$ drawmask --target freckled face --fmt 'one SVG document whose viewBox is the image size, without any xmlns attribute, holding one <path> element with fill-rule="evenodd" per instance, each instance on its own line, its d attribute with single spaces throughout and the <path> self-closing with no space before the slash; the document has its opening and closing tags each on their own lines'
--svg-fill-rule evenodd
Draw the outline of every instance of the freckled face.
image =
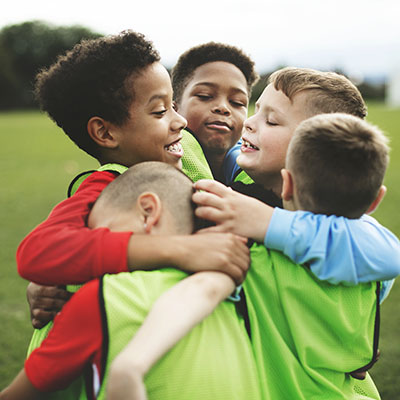
<svg viewBox="0 0 400 400">
<path fill-rule="evenodd" d="M 224 154 L 239 140 L 247 113 L 248 100 L 247 83 L 243 74 L 236 66 L 227 62 L 217 61 L 204 64 L 197 68 L 187 84 L 183 93 L 182 98 L 178 106 L 178 111 L 188 120 L 188 127 L 194 134 L 206 153 Z"/>
<path fill-rule="evenodd" d="M 285 165 L 286 154 L 289 142 L 295 129 L 299 123 L 309 117 L 306 111 L 306 92 L 298 92 L 291 101 L 282 91 L 276 90 L 271 83 L 266 88 L 256 103 L 255 114 L 245 121 L 243 133 L 242 137 L 244 142 L 241 149 L 241 153 L 237 159 L 237 163 L 257 182 L 272 188 L 275 185 L 276 181 L 281 182 L 281 178 L 280 171 Z"/>
</svg>

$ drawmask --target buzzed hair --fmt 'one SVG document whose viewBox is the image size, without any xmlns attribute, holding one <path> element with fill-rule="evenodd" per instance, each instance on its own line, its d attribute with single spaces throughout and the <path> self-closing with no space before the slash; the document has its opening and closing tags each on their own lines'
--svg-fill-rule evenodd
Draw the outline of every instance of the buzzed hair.
<svg viewBox="0 0 400 400">
<path fill-rule="evenodd" d="M 353 115 L 361 118 L 365 118 L 367 114 L 367 109 L 364 101 L 358 89 L 349 79 L 344 76 L 334 72 L 324 72 L 312 69 L 304 68 L 287 67 L 273 72 L 268 79 L 268 84 L 273 84 L 274 88 L 283 92 L 291 101 L 297 93 L 304 91 L 309 91 L 309 95 L 306 101 L 306 112 L 311 116 L 323 113 L 344 113 Z"/>
<path fill-rule="evenodd" d="M 179 58 L 171 73 L 171 77 L 174 94 L 174 100 L 179 104 L 182 98 L 183 93 L 189 81 L 198 67 L 211 62 L 222 61 L 232 64 L 238 68 L 243 74 L 246 80 L 249 98 L 250 97 L 252 86 L 258 81 L 259 76 L 255 70 L 255 65 L 253 60 L 240 49 L 234 46 L 221 43 L 209 42 L 204 44 L 197 46 L 191 48 L 182 54 Z"/>
<path fill-rule="evenodd" d="M 292 174 L 301 209 L 322 214 L 342 216 L 350 218 L 357 218 L 366 212 L 377 196 L 383 181 L 389 159 L 389 153 L 388 140 L 381 130 L 357 117 L 346 114 L 322 114 L 305 120 L 297 127 L 289 144 L 286 161 L 286 167 Z"/>
<path fill-rule="evenodd" d="M 182 234 L 192 233 L 194 229 L 194 204 L 192 201 L 193 187 L 193 183 L 183 172 L 172 166 L 162 162 L 150 161 L 137 164 L 131 167 L 125 172 L 119 176 L 106 187 L 97 200 L 98 206 L 115 209 L 120 212 L 130 211 L 140 195 L 145 192 L 151 192 L 157 195 L 160 199 L 164 208 L 168 209 L 171 214 L 174 218 L 177 227 Z"/>
<path fill-rule="evenodd" d="M 151 43 L 142 34 L 131 31 L 125 31 L 120 34 L 83 41 L 75 46 L 65 54 L 58 57 L 57 61 L 47 69 L 40 71 L 36 78 L 35 95 L 40 106 L 59 127 L 84 151 L 96 158 L 100 156 L 100 147 L 92 140 L 87 131 L 87 123 L 94 115 L 121 127 L 130 118 L 129 109 L 134 99 L 133 87 L 135 78 L 148 66 L 160 60 L 160 56 Z"/>
</svg>

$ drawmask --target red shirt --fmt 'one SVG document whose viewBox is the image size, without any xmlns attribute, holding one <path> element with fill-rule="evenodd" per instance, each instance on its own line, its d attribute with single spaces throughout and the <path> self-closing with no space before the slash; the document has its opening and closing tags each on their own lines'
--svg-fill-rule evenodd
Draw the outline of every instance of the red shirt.
<svg viewBox="0 0 400 400">
<path fill-rule="evenodd" d="M 111 232 L 108 228 L 89 229 L 86 225 L 88 215 L 92 206 L 101 192 L 115 177 L 113 173 L 105 171 L 92 173 L 81 185 L 75 194 L 57 205 L 52 211 L 47 219 L 33 230 L 21 243 L 17 251 L 17 262 L 19 274 L 26 279 L 44 285 L 79 284 L 101 276 L 107 273 L 116 273 L 127 271 L 127 247 L 132 232 Z"/>
<path fill-rule="evenodd" d="M 40 347 L 33 351 L 25 363 L 25 371 L 30 381 L 36 389 L 45 392 L 63 389 L 70 385 L 75 379 L 86 371 L 98 373 L 100 383 L 103 377 L 102 350 L 103 341 L 101 315 L 99 300 L 99 280 L 93 280 L 79 290 L 56 317 L 51 331 Z"/>
</svg>

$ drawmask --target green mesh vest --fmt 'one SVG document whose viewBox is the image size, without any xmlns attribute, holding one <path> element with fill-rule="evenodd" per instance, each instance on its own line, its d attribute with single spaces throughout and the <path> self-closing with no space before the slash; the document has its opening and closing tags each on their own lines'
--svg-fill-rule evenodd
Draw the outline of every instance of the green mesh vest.
<svg viewBox="0 0 400 400">
<path fill-rule="evenodd" d="M 246 400 L 261 399 L 256 367 L 249 340 L 242 319 L 237 314 L 234 303 L 226 301 L 220 304 L 213 313 L 198 325 L 152 368 L 146 377 L 145 382 L 149 399 L 178 400 Z M 104 380 L 98 397 L 103 400 L 109 366 L 117 354 L 122 350 L 138 329 L 157 298 L 165 291 L 187 276 L 184 272 L 172 268 L 154 271 L 138 271 L 131 273 L 121 273 L 117 275 L 104 275 L 103 282 L 104 311 L 107 323 L 108 339 L 108 350 Z"/>
<path fill-rule="evenodd" d="M 252 342 L 263 390 L 263 399 L 295 400 L 373 399 L 380 398 L 373 385 L 367 388 L 369 381 L 364 384 L 365 390 L 357 389 L 359 382 L 347 374 L 366 365 L 371 361 L 376 345 L 377 283 L 369 283 L 348 287 L 338 285 L 334 286 L 318 280 L 307 268 L 293 263 L 281 253 L 267 250 L 264 246 L 255 244 L 251 249 L 252 264 L 243 285 L 246 294 L 251 330 Z"/>
<path fill-rule="evenodd" d="M 213 179 L 213 176 L 200 146 L 196 139 L 187 131 L 183 131 L 182 145 L 184 150 L 184 155 L 182 158 L 183 172 L 194 181 L 201 179 Z M 41 329 L 35 329 L 30 342 L 27 353 L 28 356 L 35 348 L 39 347 L 42 342 L 47 336 L 53 324 L 51 322 Z M 54 393 L 51 398 L 58 399 L 76 399 L 76 393 L 80 392 L 81 382 L 75 384 L 69 389 Z M 84 172 L 73 179 L 68 189 L 68 197 L 72 196 L 86 178 L 92 174 L 95 170 Z M 97 171 L 112 171 L 122 174 L 128 167 L 115 163 L 113 164 L 106 164 L 101 166 Z M 66 289 L 74 293 L 82 286 L 80 285 L 68 285 Z"/>
</svg>

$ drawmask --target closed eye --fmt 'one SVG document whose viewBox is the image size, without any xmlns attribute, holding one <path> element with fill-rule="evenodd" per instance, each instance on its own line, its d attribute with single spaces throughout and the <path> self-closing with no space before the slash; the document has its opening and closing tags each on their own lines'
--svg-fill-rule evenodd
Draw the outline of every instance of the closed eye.
<svg viewBox="0 0 400 400">
<path fill-rule="evenodd" d="M 247 107 L 247 104 L 242 102 L 235 101 L 231 101 L 231 104 L 235 106 L 236 107 Z"/>
<path fill-rule="evenodd" d="M 203 101 L 206 101 L 212 98 L 212 96 L 203 94 L 197 94 L 196 97 Z"/>
<path fill-rule="evenodd" d="M 163 109 L 163 110 L 153 112 L 152 114 L 155 115 L 159 116 L 163 116 L 167 111 L 167 109 Z"/>
</svg>

